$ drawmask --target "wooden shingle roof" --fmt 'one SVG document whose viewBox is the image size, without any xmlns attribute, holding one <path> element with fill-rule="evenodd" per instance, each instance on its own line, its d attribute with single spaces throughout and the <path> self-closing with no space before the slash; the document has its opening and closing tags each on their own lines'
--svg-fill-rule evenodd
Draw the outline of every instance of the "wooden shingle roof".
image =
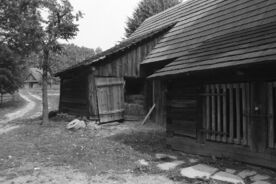
<svg viewBox="0 0 276 184">
<path fill-rule="evenodd" d="M 143 64 L 151 63 L 171 59 L 176 59 L 151 76 L 154 77 L 182 73 L 199 70 L 245 64 L 255 62 L 260 62 L 270 60 L 276 60 L 276 4 L 276 0 L 191 0 L 169 9 L 146 20 L 136 32 L 131 36 L 134 37 L 144 34 L 152 29 L 174 21 L 178 22 L 159 42 L 143 62 Z"/>
<path fill-rule="evenodd" d="M 122 42 L 107 50 L 89 58 L 77 64 L 56 73 L 55 76 L 58 76 L 69 71 L 70 71 L 83 67 L 101 62 L 107 59 L 107 58 L 124 51 L 129 48 L 134 46 L 145 40 L 149 39 L 158 35 L 166 32 L 173 27 L 176 23 L 175 21 L 172 21 L 167 24 L 162 24 L 164 25 L 152 29 L 147 32 L 134 37 L 132 37 L 122 41 Z"/>
</svg>

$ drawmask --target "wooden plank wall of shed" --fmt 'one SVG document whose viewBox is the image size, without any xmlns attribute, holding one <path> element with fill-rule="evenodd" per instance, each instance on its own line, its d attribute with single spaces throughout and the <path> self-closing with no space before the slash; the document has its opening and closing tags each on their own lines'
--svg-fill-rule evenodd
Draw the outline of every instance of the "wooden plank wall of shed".
<svg viewBox="0 0 276 184">
<path fill-rule="evenodd" d="M 175 132 L 182 128 L 184 131 L 183 127 L 174 127 L 169 131 L 173 131 L 173 134 L 169 134 L 167 142 L 172 148 L 178 150 L 193 154 L 207 155 L 208 156 L 212 155 L 220 157 L 228 157 L 237 160 L 273 168 L 276 169 L 276 149 L 273 147 L 269 147 L 268 134 L 268 119 L 267 110 L 268 102 L 266 93 L 268 93 L 267 88 L 268 85 L 266 81 L 250 81 L 250 112 L 243 115 L 250 116 L 250 120 L 249 125 L 247 129 L 249 142 L 248 145 L 236 145 L 233 143 L 225 143 L 219 142 L 215 140 L 214 141 L 206 139 L 206 134 L 204 137 L 204 144 L 202 144 L 196 139 L 178 134 Z M 205 123 L 204 119 L 201 119 L 200 123 Z M 202 106 L 205 110 L 202 112 L 206 112 L 205 106 Z M 186 112 L 179 112 L 179 115 Z M 168 112 L 168 117 L 170 117 L 170 112 Z"/>
<path fill-rule="evenodd" d="M 145 58 L 152 50 L 159 41 L 163 35 L 159 35 L 152 39 L 143 42 L 120 55 L 110 59 L 109 61 L 103 63 L 96 66 L 94 67 L 96 68 L 95 72 L 95 76 L 119 77 L 137 77 L 135 78 L 141 77 L 140 66 L 140 64 Z"/>
<path fill-rule="evenodd" d="M 63 76 L 61 82 L 61 86 L 60 91 L 61 89 L 60 104 L 60 112 L 68 113 L 73 114 L 87 116 L 89 115 L 88 105 L 87 94 L 87 86 L 88 88 L 87 81 L 87 74 L 82 72 L 78 72 L 80 73 L 70 74 L 72 75 Z"/>
</svg>

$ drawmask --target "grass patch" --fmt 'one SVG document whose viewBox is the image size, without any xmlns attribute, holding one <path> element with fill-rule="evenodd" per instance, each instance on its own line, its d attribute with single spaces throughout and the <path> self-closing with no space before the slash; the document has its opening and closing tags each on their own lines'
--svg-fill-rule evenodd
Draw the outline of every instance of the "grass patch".
<svg viewBox="0 0 276 184">
<path fill-rule="evenodd" d="M 8 101 L 7 101 L 2 104 L 0 104 L 0 121 L 1 119 L 3 120 L 5 115 L 8 113 L 15 111 L 15 110 L 20 108 L 24 106 L 27 103 L 17 94 L 16 93 L 13 99 L 12 98 Z"/>
<path fill-rule="evenodd" d="M 150 159 L 154 151 L 162 149 L 162 147 L 164 138 L 162 134 L 140 131 L 134 126 L 131 128 L 111 137 L 100 137 L 97 131 L 108 131 L 109 128 L 98 130 L 82 130 L 75 132 L 69 131 L 65 129 L 66 122 L 59 119 L 56 119 L 47 125 L 40 126 L 37 120 L 26 122 L 25 121 L 23 126 L 5 135 L 0 135 L 0 145 L 1 149 L 0 154 L 0 173 L 12 168 L 17 168 L 27 162 L 38 163 L 43 166 L 51 167 L 58 166 L 69 166 L 80 171 L 93 175 L 104 173 L 110 170 L 123 173 L 134 170 L 137 166 L 136 161 L 143 158 Z"/>
</svg>

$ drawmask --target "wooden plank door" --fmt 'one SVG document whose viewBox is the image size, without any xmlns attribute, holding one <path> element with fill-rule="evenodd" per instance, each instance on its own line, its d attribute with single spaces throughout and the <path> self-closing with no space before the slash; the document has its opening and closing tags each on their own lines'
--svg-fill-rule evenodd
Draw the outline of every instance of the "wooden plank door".
<svg viewBox="0 0 276 184">
<path fill-rule="evenodd" d="M 124 111 L 124 79 L 122 78 L 108 77 L 97 77 L 95 78 L 97 91 L 98 107 L 100 120 L 100 123 L 104 123 L 122 120 L 123 119 Z"/>
</svg>

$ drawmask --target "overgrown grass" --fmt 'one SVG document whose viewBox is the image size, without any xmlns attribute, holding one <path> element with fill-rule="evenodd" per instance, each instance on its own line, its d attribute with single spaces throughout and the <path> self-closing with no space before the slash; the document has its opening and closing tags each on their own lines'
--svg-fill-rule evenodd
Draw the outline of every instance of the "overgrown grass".
<svg viewBox="0 0 276 184">
<path fill-rule="evenodd" d="M 5 114 L 15 111 L 15 110 L 20 108 L 24 106 L 27 103 L 17 94 L 16 93 L 13 99 L 12 97 L 9 101 L 2 103 L 4 104 L 0 104 L 0 120 L 3 120 L 5 115 Z"/>
</svg>

